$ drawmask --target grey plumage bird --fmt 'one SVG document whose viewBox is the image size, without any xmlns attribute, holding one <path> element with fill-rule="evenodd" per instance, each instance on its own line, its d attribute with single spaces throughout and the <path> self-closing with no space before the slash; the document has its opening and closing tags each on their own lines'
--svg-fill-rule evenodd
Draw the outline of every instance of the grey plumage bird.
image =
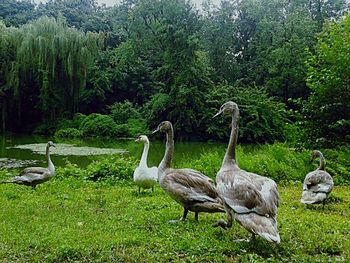
<svg viewBox="0 0 350 263">
<path fill-rule="evenodd" d="M 328 195 L 332 190 L 334 185 L 333 180 L 329 173 L 325 172 L 325 159 L 322 153 L 318 150 L 314 150 L 311 154 L 311 162 L 318 157 L 320 161 L 319 167 L 315 170 L 307 174 L 304 180 L 303 187 L 302 197 L 300 201 L 305 204 L 316 204 L 323 203 L 323 208 Z"/>
<path fill-rule="evenodd" d="M 238 129 L 239 109 L 236 103 L 229 101 L 222 105 L 218 113 L 213 116 L 215 117 L 221 114 L 232 114 L 232 118 L 231 133 L 228 146 L 220 169 L 216 177 L 217 189 L 225 204 L 225 208 L 228 218 L 228 223 L 223 220 L 219 220 L 214 226 L 220 226 L 225 229 L 231 227 L 234 219 L 247 230 L 252 233 L 252 240 L 258 235 L 271 242 L 280 243 L 280 238 L 277 227 L 277 209 L 279 201 L 279 195 L 276 183 L 271 179 L 240 169 L 236 160 L 236 147 L 238 135 Z"/>
<path fill-rule="evenodd" d="M 45 182 L 51 179 L 55 174 L 55 169 L 54 165 L 51 160 L 50 155 L 50 147 L 56 147 L 54 143 L 51 141 L 49 141 L 46 146 L 46 155 L 48 166 L 48 168 L 40 167 L 30 167 L 26 168 L 22 171 L 20 176 L 16 176 L 7 181 L 0 182 L 3 184 L 6 183 L 10 183 L 28 186 L 30 186 L 34 189 L 35 189 L 37 185 Z"/>
<path fill-rule="evenodd" d="M 170 197 L 184 207 L 184 213 L 180 220 L 185 220 L 189 211 L 195 212 L 195 219 L 198 220 L 198 212 L 205 212 L 211 213 L 220 212 L 225 212 L 223 203 L 216 190 L 213 180 L 198 171 L 191 169 L 175 169 L 171 168 L 171 165 L 174 148 L 174 137 L 172 124 L 168 121 L 163 121 L 158 126 L 154 133 L 159 131 L 165 133 L 167 138 L 165 154 L 158 168 L 158 180 L 161 187 Z"/>
</svg>

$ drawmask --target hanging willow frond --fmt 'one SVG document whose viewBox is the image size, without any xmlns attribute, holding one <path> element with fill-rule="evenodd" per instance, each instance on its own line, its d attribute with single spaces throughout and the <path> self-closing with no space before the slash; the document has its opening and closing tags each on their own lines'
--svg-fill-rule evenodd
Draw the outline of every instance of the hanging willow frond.
<svg viewBox="0 0 350 263">
<path fill-rule="evenodd" d="M 40 92 L 39 97 L 41 110 L 47 112 L 47 116 L 54 116 L 54 112 L 62 113 L 67 111 L 73 113 L 79 103 L 81 91 L 85 88 L 87 67 L 93 62 L 97 52 L 101 49 L 103 41 L 101 41 L 102 35 L 91 33 L 85 33 L 73 28 L 70 28 L 52 18 L 43 17 L 32 23 L 22 26 L 20 29 L 23 36 L 21 41 L 18 45 L 16 62 L 18 67 L 17 79 L 20 80 L 21 75 L 27 75 L 31 81 L 35 80 L 39 87 Z M 24 85 L 15 86 L 29 89 L 31 87 Z"/>
</svg>

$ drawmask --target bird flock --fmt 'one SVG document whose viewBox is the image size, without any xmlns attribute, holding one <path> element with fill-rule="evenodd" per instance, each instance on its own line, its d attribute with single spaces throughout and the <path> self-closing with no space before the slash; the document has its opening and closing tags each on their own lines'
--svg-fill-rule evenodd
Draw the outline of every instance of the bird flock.
<svg viewBox="0 0 350 263">
<path fill-rule="evenodd" d="M 226 213 L 227 221 L 220 219 L 212 227 L 230 228 L 234 220 L 253 235 L 248 241 L 254 240 L 257 235 L 270 242 L 280 244 L 280 237 L 277 226 L 277 210 L 279 203 L 279 194 L 277 185 L 272 179 L 240 169 L 237 162 L 236 151 L 238 132 L 239 110 L 238 105 L 232 101 L 228 101 L 221 106 L 219 110 L 213 117 L 214 118 L 222 114 L 231 116 L 231 132 L 229 142 L 222 163 L 221 167 L 216 176 L 216 182 L 199 171 L 188 168 L 176 169 L 171 167 L 174 148 L 174 133 L 172 124 L 168 121 L 161 122 L 153 133 L 161 132 L 166 134 L 166 147 L 164 156 L 158 167 L 147 167 L 147 160 L 150 143 L 147 135 L 140 135 L 135 141 L 145 144 L 139 165 L 134 171 L 133 179 L 139 190 L 153 188 L 158 183 L 163 190 L 173 199 L 183 207 L 183 214 L 179 221 L 186 220 L 189 211 L 194 212 L 196 221 L 200 212 L 213 213 Z M 311 155 L 311 161 L 319 157 L 320 163 L 318 168 L 306 175 L 303 185 L 301 202 L 307 205 L 323 203 L 323 208 L 327 197 L 334 185 L 332 178 L 325 170 L 325 158 L 320 151 L 314 150 Z M 21 174 L 1 183 L 9 183 L 30 186 L 35 189 L 37 185 L 50 180 L 55 174 L 55 168 L 50 157 L 50 147 L 56 147 L 54 143 L 49 141 L 46 147 L 47 168 L 39 167 L 29 167 L 24 169 Z"/>
</svg>

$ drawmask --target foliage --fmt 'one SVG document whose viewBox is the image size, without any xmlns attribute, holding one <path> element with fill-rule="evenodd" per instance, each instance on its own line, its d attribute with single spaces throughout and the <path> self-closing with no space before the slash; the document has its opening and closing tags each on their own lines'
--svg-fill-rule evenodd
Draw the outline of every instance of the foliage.
<svg viewBox="0 0 350 263">
<path fill-rule="evenodd" d="M 57 123 L 57 128 L 59 129 L 72 128 L 79 129 L 83 121 L 85 120 L 86 116 L 86 115 L 79 113 L 75 113 L 72 119 L 66 119 L 60 120 L 58 124 Z"/>
<path fill-rule="evenodd" d="M 127 181 L 132 179 L 133 172 L 136 167 L 136 160 L 132 158 L 128 157 L 120 156 L 110 156 L 112 157 L 105 158 L 98 161 L 93 162 L 86 168 L 87 172 L 87 178 L 94 181 L 107 180 L 113 181 L 116 180 L 125 180 Z"/>
<path fill-rule="evenodd" d="M 146 122 L 140 119 L 129 118 L 128 121 L 127 125 L 128 129 L 128 135 L 132 137 L 135 137 L 141 134 L 148 134 L 149 132 Z"/>
<path fill-rule="evenodd" d="M 304 109 L 309 135 L 312 142 L 325 145 L 332 145 L 350 141 L 350 137 L 348 132 L 350 129 L 350 108 L 349 104 L 350 96 L 349 84 L 350 86 L 349 73 L 350 63 L 348 58 L 350 55 L 349 34 L 350 26 L 350 13 L 340 22 L 334 22 L 329 25 L 319 37 L 315 54 L 311 54 L 307 62 L 308 68 L 308 84 L 312 92 Z"/>
<path fill-rule="evenodd" d="M 123 124 L 127 123 L 129 118 L 135 119 L 140 118 L 140 114 L 138 109 L 130 102 L 127 100 L 123 101 L 125 102 L 117 102 L 110 106 L 109 108 L 112 117 L 117 124 Z"/>
<path fill-rule="evenodd" d="M 0 104 L 2 131 L 33 131 L 37 126 L 41 133 L 51 133 L 53 129 L 78 128 L 75 124 L 61 123 L 62 127 L 55 125 L 63 119 L 71 119 L 75 112 L 108 114 L 110 105 L 117 107 L 112 114 L 117 124 L 116 131 L 117 136 L 130 136 L 156 126 L 162 120 L 172 120 L 177 138 L 202 140 L 227 138 L 229 129 L 222 129 L 224 120 L 210 120 L 213 109 L 219 106 L 211 96 L 220 97 L 220 103 L 233 97 L 223 86 L 241 87 L 240 95 L 245 99 L 234 98 L 242 107 L 241 135 L 246 142 L 271 142 L 277 140 L 291 140 L 295 143 L 304 142 L 304 119 L 291 117 L 286 120 L 284 110 L 274 102 L 266 109 L 256 109 L 268 105 L 263 103 L 256 107 L 244 103 L 256 101 L 257 89 L 263 89 L 263 101 L 274 101 L 271 96 L 284 103 L 288 110 L 297 110 L 307 117 L 306 122 L 310 136 L 319 141 L 329 143 L 335 136 L 336 144 L 348 140 L 345 135 L 350 124 L 345 113 L 337 120 L 326 110 L 331 106 L 340 112 L 349 112 L 346 107 L 327 103 L 318 104 L 320 91 L 315 89 L 316 81 L 322 81 L 322 73 L 313 74 L 311 68 L 325 67 L 319 55 L 327 45 L 325 32 L 321 38 L 325 44 L 316 45 L 318 33 L 325 29 L 336 43 L 342 43 L 339 39 L 346 34 L 340 30 L 327 29 L 327 21 L 338 21 L 349 8 L 346 0 L 300 0 L 296 1 L 274 0 L 238 0 L 222 1 L 216 8 L 208 0 L 200 11 L 188 0 L 124 0 L 112 7 L 100 6 L 96 0 L 50 0 L 38 5 L 29 0 L 15 1 L 3 0 L 0 4 L 0 44 Z M 343 74 L 326 74 L 340 79 L 334 89 L 344 101 L 348 99 L 342 86 L 347 81 L 345 69 Z M 327 129 L 315 129 L 318 106 L 327 113 L 322 115 L 322 124 L 329 123 Z M 309 98 L 311 89 L 312 93 L 303 113 L 294 107 L 293 100 Z M 141 114 L 128 112 L 133 116 L 122 115 L 129 105 Z M 304 64 L 308 54 L 308 49 L 317 59 Z M 338 65 L 338 69 L 347 68 L 345 58 Z M 333 92 L 323 95 L 331 99 Z M 314 130 L 321 130 L 323 134 L 314 134 Z M 218 89 L 226 95 L 216 94 Z M 306 86 L 307 73 L 310 85 Z M 347 46 L 340 45 L 339 52 Z M 338 57 L 337 52 L 329 57 Z M 272 118 L 265 117 L 271 113 Z"/>
<path fill-rule="evenodd" d="M 114 136 L 117 125 L 114 121 L 111 116 L 95 113 L 89 115 L 82 121 L 80 125 L 80 129 L 83 135 L 83 136 L 90 137 L 108 136 L 110 137 Z"/>
<path fill-rule="evenodd" d="M 283 104 L 268 96 L 265 89 L 256 87 L 244 88 L 230 86 L 225 84 L 214 87 L 208 95 L 208 110 L 205 116 L 206 122 L 208 126 L 208 132 L 219 139 L 228 138 L 230 131 L 229 125 L 230 121 L 222 116 L 212 119 L 212 117 L 220 108 L 222 104 L 229 100 L 236 102 L 239 106 L 241 119 L 239 123 L 239 137 L 245 142 L 272 142 L 276 140 L 282 140 L 284 137 L 284 131 L 286 112 Z"/>
<path fill-rule="evenodd" d="M 82 169 L 75 164 L 68 161 L 67 160 L 64 167 L 58 167 L 56 173 L 55 177 L 60 179 L 75 178 L 80 179 L 84 178 L 85 175 L 86 177 L 86 171 L 83 169 Z"/>
<path fill-rule="evenodd" d="M 69 138 L 73 139 L 76 138 L 80 138 L 82 136 L 82 132 L 79 130 L 75 128 L 64 128 L 66 129 L 61 129 L 56 131 L 54 135 L 55 138 Z"/>
<path fill-rule="evenodd" d="M 35 8 L 35 4 L 30 0 L 2 0 L 0 3 L 0 19 L 3 19 L 6 25 L 9 26 L 14 26 L 18 27 L 19 26 L 25 24 L 30 20 L 34 19 L 36 17 Z"/>
<path fill-rule="evenodd" d="M 109 23 L 105 23 L 103 17 L 104 11 L 105 11 L 103 7 L 99 7 L 96 0 L 81 0 L 77 1 L 71 0 L 50 0 L 45 4 L 40 4 L 37 8 L 36 13 L 40 16 L 45 16 L 52 17 L 56 19 L 63 17 L 68 25 L 70 26 L 84 31 L 97 32 L 105 31 L 110 29 Z"/>
</svg>

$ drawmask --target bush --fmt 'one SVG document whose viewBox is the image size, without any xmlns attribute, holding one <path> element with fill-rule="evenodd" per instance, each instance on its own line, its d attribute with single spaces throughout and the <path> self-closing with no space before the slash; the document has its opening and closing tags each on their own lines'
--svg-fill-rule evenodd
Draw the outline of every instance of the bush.
<svg viewBox="0 0 350 263">
<path fill-rule="evenodd" d="M 58 129 L 62 129 L 71 128 L 79 129 L 81 124 L 84 120 L 86 117 L 86 115 L 80 113 L 76 113 L 73 117 L 72 119 L 64 119 L 60 121 L 59 122 L 57 126 Z"/>
<path fill-rule="evenodd" d="M 123 102 L 121 102 L 115 103 L 109 107 L 110 112 L 113 119 L 117 124 L 123 124 L 127 123 L 130 118 L 138 119 L 140 118 L 140 114 L 138 110 L 132 103 L 127 100 Z"/>
<path fill-rule="evenodd" d="M 117 124 L 114 131 L 114 135 L 117 137 L 128 137 L 129 135 L 129 131 L 128 124 Z"/>
<path fill-rule="evenodd" d="M 219 109 L 221 105 L 227 101 L 231 100 L 237 103 L 240 109 L 240 114 L 241 118 L 239 122 L 239 138 L 244 142 L 254 143 L 263 142 L 271 142 L 283 140 L 285 139 L 284 129 L 286 121 L 286 113 L 284 104 L 275 100 L 269 96 L 264 88 L 252 87 L 243 88 L 226 85 L 222 85 L 212 89 L 208 97 L 208 110 L 205 114 L 204 120 L 207 124 L 209 134 L 219 139 L 228 139 L 230 132 L 228 116 L 226 120 L 223 117 L 213 120 L 212 117 Z"/>
<path fill-rule="evenodd" d="M 102 180 L 106 179 L 123 180 L 132 180 L 133 172 L 137 165 L 137 163 L 135 159 L 129 157 L 119 156 L 112 156 L 101 160 L 92 162 L 86 169 L 87 171 L 88 178 L 94 181 Z"/>
<path fill-rule="evenodd" d="M 54 133 L 55 138 L 70 138 L 68 139 L 80 138 L 82 136 L 82 132 L 79 130 L 75 128 L 64 128 L 66 129 L 61 129 L 55 132 L 55 135 Z"/>
<path fill-rule="evenodd" d="M 128 135 L 132 137 L 135 137 L 141 134 L 148 134 L 149 132 L 148 128 L 147 130 L 147 126 L 146 122 L 139 119 L 135 119 L 132 118 L 128 119 L 127 128 L 128 126 Z"/>
<path fill-rule="evenodd" d="M 91 137 L 106 136 L 111 137 L 115 135 L 117 129 L 117 125 L 111 117 L 107 115 L 104 115 L 95 113 L 86 117 L 82 122 L 80 126 L 80 130 L 81 130 L 83 135 L 87 137 Z"/>
<path fill-rule="evenodd" d="M 182 163 L 179 166 L 179 167 L 195 169 L 201 172 L 215 181 L 215 177 L 221 166 L 223 157 L 224 155 L 218 152 L 214 151 L 215 152 L 210 152 L 203 154 L 200 155 L 199 159 L 191 161 Z M 191 158 L 186 159 L 191 160 Z"/>
<path fill-rule="evenodd" d="M 33 134 L 44 135 L 50 135 L 54 134 L 54 133 L 56 129 L 57 123 L 53 122 L 45 122 L 40 124 L 34 129 Z"/>
<path fill-rule="evenodd" d="M 54 177 L 59 178 L 83 178 L 83 177 L 86 173 L 86 171 L 80 168 L 77 164 L 71 163 L 68 161 L 67 161 L 64 167 L 57 167 L 56 176 Z"/>
</svg>

